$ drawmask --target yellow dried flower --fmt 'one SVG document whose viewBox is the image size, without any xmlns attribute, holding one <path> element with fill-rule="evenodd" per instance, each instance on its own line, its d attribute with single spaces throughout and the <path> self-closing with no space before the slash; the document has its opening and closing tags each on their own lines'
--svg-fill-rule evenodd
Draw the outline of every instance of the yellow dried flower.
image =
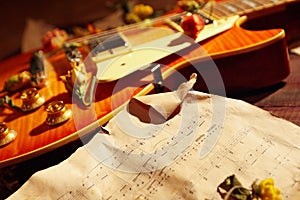
<svg viewBox="0 0 300 200">
<path fill-rule="evenodd" d="M 152 7 L 148 5 L 142 4 L 136 4 L 138 5 L 134 5 L 133 9 L 133 13 L 140 17 L 142 19 L 144 19 L 152 15 L 154 11 Z"/>
<path fill-rule="evenodd" d="M 199 3 L 197 1 L 191 0 L 178 0 L 177 3 L 178 6 L 184 10 L 188 11 L 192 11 L 199 8 Z"/>
<path fill-rule="evenodd" d="M 269 179 L 262 180 L 259 184 L 260 193 L 259 196 L 261 199 L 262 200 L 281 200 L 281 193 L 279 189 L 274 187 L 274 180 L 271 178 L 267 178 Z"/>
<path fill-rule="evenodd" d="M 140 17 L 133 13 L 126 13 L 125 18 L 125 22 L 128 24 L 136 23 L 141 21 Z"/>
</svg>

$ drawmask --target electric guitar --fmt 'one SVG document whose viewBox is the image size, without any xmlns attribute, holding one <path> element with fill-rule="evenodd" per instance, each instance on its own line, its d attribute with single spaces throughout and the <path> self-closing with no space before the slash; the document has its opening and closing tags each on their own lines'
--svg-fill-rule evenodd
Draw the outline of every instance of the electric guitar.
<svg viewBox="0 0 300 200">
<path fill-rule="evenodd" d="M 164 43 L 176 45 L 184 44 L 180 39 L 180 34 L 167 24 L 163 25 L 163 29 L 131 29 L 120 33 L 125 40 L 131 43 L 132 49 L 105 60 L 101 60 L 101 56 L 90 58 L 90 50 L 84 47 L 80 49 L 87 61 L 92 63 L 89 71 L 98 78 L 93 95 L 93 100 L 90 106 L 84 106 L 80 100 L 72 95 L 66 88 L 65 84 L 60 77 L 66 74 L 70 67 L 64 51 L 60 50 L 48 57 L 45 67 L 48 85 L 37 90 L 38 94 L 43 97 L 43 105 L 29 112 L 4 107 L 1 111 L 0 121 L 5 122 L 9 130 L 13 130 L 18 134 L 14 140 L 0 148 L 0 167 L 14 164 L 37 156 L 52 150 L 100 128 L 119 111 L 123 108 L 127 101 L 135 95 L 144 95 L 153 92 L 157 83 L 153 85 L 153 67 L 152 62 L 160 65 L 160 74 L 166 88 L 172 91 L 193 72 L 199 73 L 199 78 L 194 89 L 211 92 L 205 81 L 205 77 L 200 77 L 210 70 L 208 62 L 216 65 L 224 85 L 215 85 L 211 86 L 216 94 L 224 86 L 228 95 L 269 86 L 283 80 L 289 73 L 289 61 L 285 38 L 285 31 L 281 29 L 259 30 L 247 30 L 241 27 L 248 20 L 244 16 L 236 19 L 230 28 L 222 30 L 215 35 L 202 39 L 197 43 L 166 52 L 158 48 L 154 51 L 147 49 L 151 42 L 158 44 Z M 264 0 L 254 0 L 235 1 L 230 0 L 226 1 L 216 1 L 212 10 L 208 7 L 203 9 L 203 14 L 217 20 L 228 20 L 229 16 L 245 14 L 251 18 L 272 11 L 276 11 L 289 4 L 298 1 Z M 0 62 L 1 80 L 5 80 L 21 71 L 28 70 L 32 52 L 28 52 Z M 61 109 L 61 100 L 66 108 L 72 110 L 72 117 L 68 120 L 53 126 L 48 120 L 46 105 L 54 101 L 58 104 L 51 107 L 52 111 Z M 8 94 L 17 106 L 22 107 L 21 90 L 12 94 Z M 106 69 L 100 73 L 102 66 L 111 66 L 106 61 L 110 59 L 114 68 L 112 72 L 106 73 Z M 130 69 L 125 68 L 133 63 L 130 54 L 137 54 L 135 61 L 139 64 Z M 0 139 L 6 138 L 4 129 Z M 0 88 L 4 88 L 4 81 L 1 81 Z M 116 72 L 119 76 L 112 76 Z M 150 36 L 155 38 L 150 41 Z M 160 40 L 155 37 L 165 38 Z M 140 47 L 133 51 L 134 47 Z"/>
</svg>

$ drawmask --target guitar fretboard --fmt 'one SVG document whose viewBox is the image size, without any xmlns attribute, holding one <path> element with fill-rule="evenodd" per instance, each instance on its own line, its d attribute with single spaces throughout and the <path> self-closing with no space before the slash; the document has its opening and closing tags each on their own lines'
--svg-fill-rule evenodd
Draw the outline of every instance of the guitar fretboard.
<svg viewBox="0 0 300 200">
<path fill-rule="evenodd" d="M 292 0 L 228 0 L 224 1 L 220 1 L 208 3 L 201 11 L 207 16 L 211 16 L 212 18 L 219 19 L 227 17 L 234 15 L 244 15 L 258 11 L 261 11 L 276 7 L 284 4 L 290 2 L 294 1 Z"/>
</svg>

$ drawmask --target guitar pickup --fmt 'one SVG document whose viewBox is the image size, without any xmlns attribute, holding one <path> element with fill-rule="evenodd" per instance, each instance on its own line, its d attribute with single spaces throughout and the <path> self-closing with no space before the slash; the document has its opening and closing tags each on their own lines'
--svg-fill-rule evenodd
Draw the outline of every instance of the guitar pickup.
<svg viewBox="0 0 300 200">
<path fill-rule="evenodd" d="M 115 35 L 108 37 L 104 38 L 106 37 L 95 38 L 90 41 L 89 42 L 89 46 L 91 50 L 92 57 L 94 62 L 99 62 L 105 60 L 122 55 L 131 52 L 131 47 L 129 43 L 124 38 L 121 34 L 115 34 Z"/>
</svg>

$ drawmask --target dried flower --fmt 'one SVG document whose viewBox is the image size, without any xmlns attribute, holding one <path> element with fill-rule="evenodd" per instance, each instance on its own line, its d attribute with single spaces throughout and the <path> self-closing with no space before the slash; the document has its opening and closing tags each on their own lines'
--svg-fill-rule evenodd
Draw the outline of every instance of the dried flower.
<svg viewBox="0 0 300 200">
<path fill-rule="evenodd" d="M 195 39 L 204 27 L 205 23 L 201 16 L 197 14 L 192 14 L 190 13 L 182 17 L 182 19 L 180 25 L 184 31 L 184 33 L 191 37 Z"/>
<path fill-rule="evenodd" d="M 261 181 L 258 186 L 258 190 L 256 195 L 262 200 L 281 200 L 281 193 L 279 189 L 274 187 L 274 180 L 272 178 L 268 178 L 266 179 Z"/>
<path fill-rule="evenodd" d="M 196 12 L 208 3 L 211 0 L 178 0 L 177 2 L 177 6 L 186 11 L 192 12 Z"/>
<path fill-rule="evenodd" d="M 136 4 L 138 5 L 134 5 L 133 8 L 133 13 L 140 17 L 141 19 L 145 19 L 149 17 L 153 14 L 154 10 L 153 9 L 150 5 L 140 4 Z"/>
<path fill-rule="evenodd" d="M 248 189 L 242 186 L 242 185 L 235 175 L 232 175 L 228 177 L 218 186 L 217 190 L 221 197 L 225 200 L 277 200 L 281 200 L 281 193 L 279 189 L 274 187 L 274 181 L 272 178 L 268 178 L 264 180 L 262 180 L 258 185 L 257 181 L 254 181 L 251 189 Z"/>
</svg>

